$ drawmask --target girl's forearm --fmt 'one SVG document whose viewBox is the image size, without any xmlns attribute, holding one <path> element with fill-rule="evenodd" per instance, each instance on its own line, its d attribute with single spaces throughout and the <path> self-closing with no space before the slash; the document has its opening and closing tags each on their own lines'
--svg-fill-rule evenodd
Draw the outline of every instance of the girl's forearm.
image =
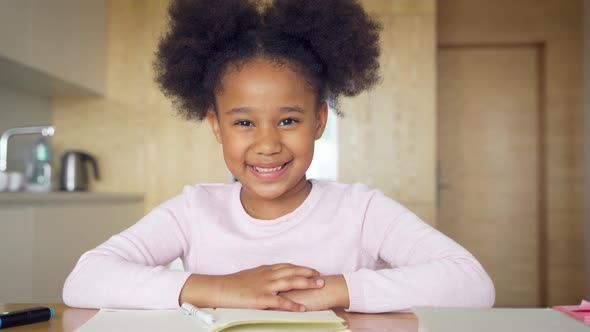
<svg viewBox="0 0 590 332">
<path fill-rule="evenodd" d="M 323 293 L 323 297 L 328 299 L 329 308 L 348 308 L 350 304 L 349 301 L 348 286 L 347 288 L 346 282 L 343 275 L 335 275 L 331 276 L 328 276 L 323 279 L 327 281 L 323 289 L 316 290 Z"/>
<path fill-rule="evenodd" d="M 179 296 L 179 306 L 186 302 L 190 303 L 198 307 L 205 307 L 214 308 L 219 306 L 218 299 L 218 295 L 220 291 L 220 277 L 212 275 L 204 275 L 192 274 L 187 280 L 184 285 Z"/>
<path fill-rule="evenodd" d="M 324 287 L 320 289 L 294 290 L 280 293 L 279 295 L 283 296 L 291 300 L 304 305 L 307 310 L 323 310 L 333 308 L 348 308 L 350 305 L 349 301 L 348 288 L 345 280 L 342 275 L 334 275 L 330 276 L 321 276 L 325 283 Z"/>
</svg>

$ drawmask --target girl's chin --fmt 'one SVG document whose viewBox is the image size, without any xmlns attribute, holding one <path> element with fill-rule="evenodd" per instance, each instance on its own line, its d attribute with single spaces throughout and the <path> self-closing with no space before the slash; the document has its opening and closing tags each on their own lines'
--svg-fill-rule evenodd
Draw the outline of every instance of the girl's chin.
<svg viewBox="0 0 590 332">
<path fill-rule="evenodd" d="M 293 193 L 293 191 L 298 191 L 301 189 L 298 189 L 301 181 L 306 181 L 305 176 L 303 176 L 301 180 L 294 184 L 291 184 L 286 181 L 284 181 L 273 183 L 260 183 L 257 181 L 250 181 L 247 183 L 242 182 L 242 186 L 243 186 L 247 194 L 260 199 L 269 200 L 274 200 L 282 198 L 286 196 L 291 196 Z"/>
<path fill-rule="evenodd" d="M 273 200 L 281 198 L 286 192 L 286 190 L 278 188 L 260 188 L 260 186 L 249 186 L 246 191 L 247 194 L 256 197 L 260 199 L 269 200 Z"/>
</svg>

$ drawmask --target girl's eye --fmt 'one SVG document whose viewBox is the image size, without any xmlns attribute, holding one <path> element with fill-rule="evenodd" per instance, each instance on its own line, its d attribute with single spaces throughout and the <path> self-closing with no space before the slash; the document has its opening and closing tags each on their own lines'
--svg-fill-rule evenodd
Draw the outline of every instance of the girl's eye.
<svg viewBox="0 0 590 332">
<path fill-rule="evenodd" d="M 279 124 L 281 126 L 287 126 L 292 125 L 299 122 L 298 120 L 292 118 L 288 118 L 280 121 Z"/>
<path fill-rule="evenodd" d="M 251 126 L 253 125 L 251 121 L 244 120 L 240 120 L 235 122 L 235 125 L 240 126 L 244 126 L 246 127 Z"/>
</svg>

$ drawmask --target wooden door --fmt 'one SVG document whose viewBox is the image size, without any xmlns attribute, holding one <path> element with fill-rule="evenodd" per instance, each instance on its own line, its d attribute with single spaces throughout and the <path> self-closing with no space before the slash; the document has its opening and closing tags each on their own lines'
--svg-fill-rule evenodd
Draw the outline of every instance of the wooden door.
<svg viewBox="0 0 590 332">
<path fill-rule="evenodd" d="M 542 262 L 540 255 L 542 242 L 539 237 L 542 232 L 541 215 L 539 207 L 540 191 L 539 177 L 540 169 L 540 125 L 539 84 L 540 80 L 538 47 L 532 46 L 456 46 L 439 48 L 438 63 L 438 102 L 439 217 L 438 225 L 441 230 L 467 248 L 477 257 L 493 279 L 496 287 L 496 306 L 508 307 L 535 306 L 540 305 L 540 293 Z"/>
</svg>

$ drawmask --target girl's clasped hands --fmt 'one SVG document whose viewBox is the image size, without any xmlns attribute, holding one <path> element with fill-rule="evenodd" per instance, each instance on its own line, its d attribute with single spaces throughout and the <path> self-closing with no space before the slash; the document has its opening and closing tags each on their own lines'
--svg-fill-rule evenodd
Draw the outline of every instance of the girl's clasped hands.
<svg viewBox="0 0 590 332">
<path fill-rule="evenodd" d="M 232 308 L 274 309 L 292 311 L 320 310 L 332 307 L 317 290 L 322 289 L 327 283 L 318 271 L 308 267 L 285 263 L 270 265 L 265 265 L 231 274 L 218 276 L 192 275 L 187 282 L 180 296 L 180 302 L 189 302 L 197 305 Z M 329 276 L 325 279 L 334 279 Z"/>
</svg>

